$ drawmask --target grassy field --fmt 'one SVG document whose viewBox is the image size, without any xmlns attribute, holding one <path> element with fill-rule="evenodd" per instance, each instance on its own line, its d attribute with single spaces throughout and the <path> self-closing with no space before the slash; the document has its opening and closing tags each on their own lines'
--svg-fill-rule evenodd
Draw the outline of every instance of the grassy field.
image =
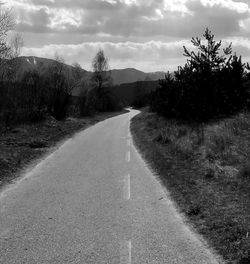
<svg viewBox="0 0 250 264">
<path fill-rule="evenodd" d="M 120 112 L 104 113 L 96 115 L 97 116 L 86 118 L 69 118 L 64 121 L 58 121 L 52 118 L 40 123 L 20 125 L 20 126 L 12 128 L 8 127 L 0 127 L 0 189 L 7 183 L 10 183 L 19 176 L 21 170 L 43 155 L 47 153 L 61 141 L 71 136 L 75 133 L 88 127 L 98 122 L 116 115 L 126 112 L 125 110 Z"/>
<path fill-rule="evenodd" d="M 145 158 L 154 170 L 159 174 L 162 181 L 169 191 L 173 199 L 190 222 L 224 258 L 229 263 L 250 263 L 250 164 L 249 160 L 250 154 L 250 114 L 244 113 L 228 119 L 218 120 L 202 126 L 185 124 L 172 120 L 165 119 L 145 110 L 132 120 L 131 128 L 136 144 Z"/>
</svg>

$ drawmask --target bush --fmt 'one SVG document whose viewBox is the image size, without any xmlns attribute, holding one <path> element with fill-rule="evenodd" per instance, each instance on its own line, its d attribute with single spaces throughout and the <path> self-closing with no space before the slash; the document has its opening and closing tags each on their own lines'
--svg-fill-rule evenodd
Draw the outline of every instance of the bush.
<svg viewBox="0 0 250 264">
<path fill-rule="evenodd" d="M 248 163 L 244 165 L 240 170 L 238 176 L 243 179 L 248 179 L 249 181 L 250 177 L 250 163 Z"/>
</svg>

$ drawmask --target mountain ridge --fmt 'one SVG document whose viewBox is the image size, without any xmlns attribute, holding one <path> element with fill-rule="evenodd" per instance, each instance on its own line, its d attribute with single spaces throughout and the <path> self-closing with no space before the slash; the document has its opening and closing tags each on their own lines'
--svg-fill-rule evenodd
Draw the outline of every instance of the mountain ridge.
<svg viewBox="0 0 250 264">
<path fill-rule="evenodd" d="M 165 78 L 165 72 L 159 72 L 161 71 L 153 72 L 144 72 L 140 70 L 133 68 L 126 68 L 124 69 L 112 69 L 110 70 L 114 85 L 118 85 L 126 83 L 131 83 L 139 81 L 153 81 Z M 51 65 L 56 61 L 52 59 L 33 56 L 21 56 L 16 58 L 20 64 L 19 71 L 18 75 L 21 77 L 26 71 L 38 69 L 43 72 Z M 82 78 L 89 79 L 92 73 L 93 72 L 82 69 Z M 68 69 L 73 70 L 74 66 L 64 63 L 64 67 Z"/>
</svg>

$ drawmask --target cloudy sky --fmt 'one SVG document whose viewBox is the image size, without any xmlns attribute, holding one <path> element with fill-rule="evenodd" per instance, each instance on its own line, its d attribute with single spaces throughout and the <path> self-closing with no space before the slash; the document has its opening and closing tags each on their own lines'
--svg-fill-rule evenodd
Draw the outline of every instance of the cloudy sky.
<svg viewBox="0 0 250 264">
<path fill-rule="evenodd" d="M 79 62 L 88 71 L 91 67 L 91 61 L 98 49 L 102 48 L 109 59 L 111 68 L 137 68 L 144 71 L 163 71 L 172 70 L 185 62 L 182 50 L 183 45 L 190 45 L 191 36 L 201 36 L 206 27 L 210 28 L 218 39 L 223 39 L 225 43 L 233 42 L 233 49 L 239 55 L 243 55 L 245 61 L 250 61 L 250 0 L 244 0 L 8 0 L 7 5 L 12 6 L 17 22 L 16 31 L 22 33 L 24 41 L 23 55 L 27 55 L 53 58 L 56 52 L 64 57 L 67 63 Z"/>
</svg>

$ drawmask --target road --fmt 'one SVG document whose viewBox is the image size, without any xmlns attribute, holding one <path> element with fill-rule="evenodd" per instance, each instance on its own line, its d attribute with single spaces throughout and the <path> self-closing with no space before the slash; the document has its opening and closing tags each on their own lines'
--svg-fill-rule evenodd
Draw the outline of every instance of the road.
<svg viewBox="0 0 250 264">
<path fill-rule="evenodd" d="M 169 198 L 167 193 L 146 165 L 134 147 L 129 130 L 130 119 L 139 112 L 131 109 L 131 112 L 105 120 L 79 133 L 69 140 L 30 171 L 18 182 L 3 192 L 0 197 L 0 263 L 7 264 L 63 263 L 100 264 L 158 264 L 162 263 L 177 264 L 214 264 L 219 263 L 216 258 L 198 236 L 187 226 Z"/>
</svg>

